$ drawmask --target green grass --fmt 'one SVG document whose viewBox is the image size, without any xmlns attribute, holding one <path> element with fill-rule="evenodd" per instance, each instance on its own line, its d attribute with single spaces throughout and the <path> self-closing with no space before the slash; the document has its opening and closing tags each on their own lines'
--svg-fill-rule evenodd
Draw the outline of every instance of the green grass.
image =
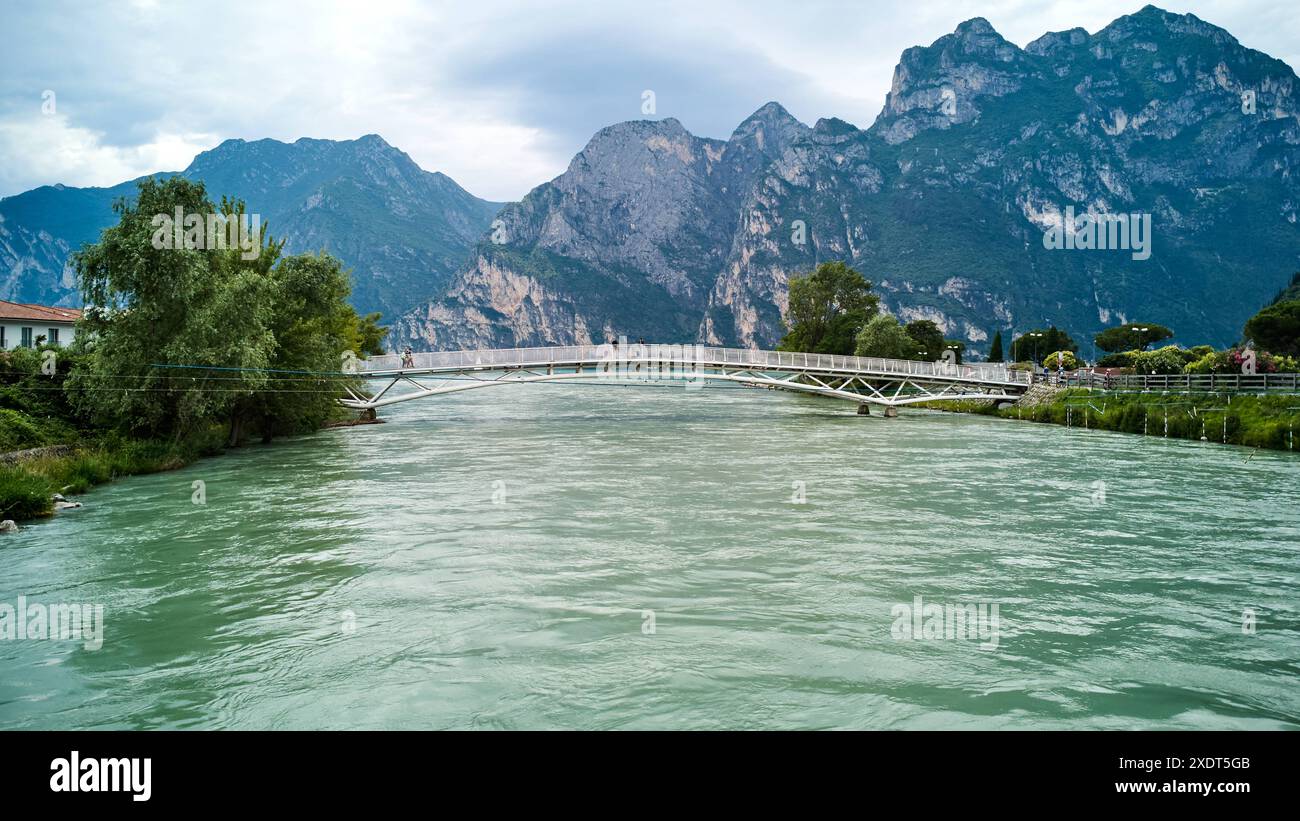
<svg viewBox="0 0 1300 821">
<path fill-rule="evenodd" d="M 54 493 L 77 494 L 121 476 L 144 474 L 179 468 L 204 456 L 215 455 L 222 451 L 222 430 L 215 428 L 180 442 L 165 442 L 150 440 L 134 440 L 110 435 L 83 445 L 66 455 L 37 457 L 9 465 L 0 465 L 0 519 L 24 520 L 50 515 L 53 507 L 51 497 Z"/>
<path fill-rule="evenodd" d="M 940 410 L 970 413 L 1034 422 L 1139 434 L 1154 436 L 1216 442 L 1287 451 L 1300 444 L 1300 397 L 1271 395 L 1180 394 L 1138 393 L 1111 394 L 1083 389 L 1070 389 L 1060 393 L 1051 402 L 1032 407 L 997 409 L 992 404 L 977 402 L 934 403 L 929 406 Z"/>
</svg>

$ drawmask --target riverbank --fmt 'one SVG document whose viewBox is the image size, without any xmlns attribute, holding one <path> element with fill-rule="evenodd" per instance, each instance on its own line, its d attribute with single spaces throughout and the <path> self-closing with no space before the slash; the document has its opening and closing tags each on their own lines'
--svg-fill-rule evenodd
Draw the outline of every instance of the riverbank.
<svg viewBox="0 0 1300 821">
<path fill-rule="evenodd" d="M 122 476 L 137 475 L 177 469 L 204 457 L 220 454 L 224 450 L 223 431 L 218 427 L 178 442 L 134 440 L 108 435 L 74 444 L 42 448 L 0 463 L 0 519 L 29 520 L 50 515 L 54 509 L 54 494 L 78 494 Z"/>
<path fill-rule="evenodd" d="M 1141 393 L 1116 393 L 1083 388 L 1059 389 L 1036 385 L 1032 393 L 1010 407 L 998 408 L 995 402 L 982 400 L 926 403 L 932 409 L 1083 428 L 1283 450 L 1294 450 L 1300 423 L 1300 397 L 1284 395 Z"/>
<path fill-rule="evenodd" d="M 76 431 L 54 422 L 42 422 L 10 410 L 5 420 L 15 419 L 24 422 L 27 430 L 42 433 L 22 440 L 29 448 L 0 454 L 0 521 L 11 519 L 17 522 L 50 516 L 55 510 L 55 494 L 80 494 L 120 477 L 155 473 L 182 468 L 200 459 L 220 455 L 228 450 L 227 431 L 223 426 L 215 425 L 179 440 L 134 439 L 117 433 Z M 359 424 L 373 424 L 381 420 L 355 419 L 341 409 L 322 429 Z M 68 441 L 50 442 L 54 430 Z"/>
</svg>

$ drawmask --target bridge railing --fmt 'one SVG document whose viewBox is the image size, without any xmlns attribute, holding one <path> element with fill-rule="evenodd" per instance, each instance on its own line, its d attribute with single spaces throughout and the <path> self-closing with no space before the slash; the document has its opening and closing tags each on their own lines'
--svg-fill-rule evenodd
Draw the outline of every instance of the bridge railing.
<svg viewBox="0 0 1300 821">
<path fill-rule="evenodd" d="M 803 368 L 819 372 L 872 373 L 953 379 L 1010 384 L 1029 384 L 1029 372 L 1013 370 L 1001 363 L 975 363 L 965 364 L 806 353 L 710 347 L 695 345 L 644 345 L 632 343 L 622 346 L 594 345 L 415 353 L 407 370 L 494 369 L 504 367 L 530 367 L 577 363 L 663 361 L 687 365 L 756 367 L 786 370 Z M 400 370 L 404 368 L 401 355 L 391 354 L 369 358 L 361 363 L 363 372 Z"/>
<path fill-rule="evenodd" d="M 1292 373 L 1258 374 L 1132 374 L 1112 375 L 1083 372 L 1067 376 L 1066 385 L 1107 390 L 1172 391 L 1192 393 L 1239 392 L 1283 392 L 1300 393 L 1300 374 Z"/>
</svg>

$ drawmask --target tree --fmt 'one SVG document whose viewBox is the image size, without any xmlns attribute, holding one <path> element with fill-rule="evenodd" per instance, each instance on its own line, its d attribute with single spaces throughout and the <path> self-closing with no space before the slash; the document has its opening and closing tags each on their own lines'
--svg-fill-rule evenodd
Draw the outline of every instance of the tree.
<svg viewBox="0 0 1300 821">
<path fill-rule="evenodd" d="M 1275 303 L 1261 310 L 1247 322 L 1244 329 L 1245 337 L 1254 342 L 1256 346 L 1272 353 L 1287 356 L 1300 356 L 1300 300 L 1290 300 Z"/>
<path fill-rule="evenodd" d="M 1077 353 L 1078 345 L 1064 332 L 1053 326 L 1047 329 L 1035 329 L 1027 332 L 1013 341 L 1011 351 L 1013 361 L 1038 361 L 1043 356 L 1054 351 L 1065 350 Z"/>
<path fill-rule="evenodd" d="M 318 255 L 298 255 L 283 259 L 271 272 L 273 291 L 268 326 L 275 340 L 269 366 L 277 375 L 276 390 L 256 393 L 238 408 L 240 430 L 247 423 L 255 424 L 264 442 L 276 435 L 314 430 L 326 421 L 335 407 L 335 394 L 329 389 L 338 385 L 338 379 L 318 377 L 321 373 L 341 370 L 343 352 L 356 342 L 357 314 L 346 301 L 350 288 L 349 278 L 337 259 L 323 253 Z"/>
<path fill-rule="evenodd" d="M 964 355 L 966 348 L 966 343 L 960 340 L 948 339 L 944 339 L 944 350 L 952 350 L 955 356 L 955 364 L 962 364 Z"/>
<path fill-rule="evenodd" d="M 359 355 L 374 356 L 384 355 L 384 350 L 382 342 L 383 338 L 389 331 L 389 327 L 378 325 L 382 315 L 377 311 L 363 316 L 356 316 L 355 321 L 356 325 L 353 342 L 354 347 L 347 348 Z"/>
<path fill-rule="evenodd" d="M 230 245 L 216 241 L 213 229 L 228 223 L 249 225 L 244 203 L 224 198 L 218 209 L 209 201 L 203 184 L 176 177 L 163 181 L 143 180 L 133 203 L 121 200 L 114 205 L 120 221 L 104 231 L 99 242 L 85 247 L 73 257 L 86 307 L 74 344 L 85 344 L 84 364 L 67 379 L 67 392 L 80 411 L 100 424 L 143 437 L 180 437 L 221 422 L 228 425 L 227 445 L 238 445 L 248 428 L 256 426 L 264 436 L 315 429 L 333 409 L 333 399 L 342 388 L 339 372 L 343 351 L 378 343 L 377 315 L 368 316 L 370 332 L 346 301 L 351 284 L 337 260 L 324 254 L 280 258 L 281 246 L 262 230 Z M 162 243 L 154 227 L 179 208 L 186 241 Z M 190 219 L 196 234 L 190 243 Z"/>
<path fill-rule="evenodd" d="M 932 320 L 916 320 L 908 323 L 905 327 L 907 334 L 917 342 L 917 349 L 906 358 L 917 358 L 930 361 L 935 361 L 941 358 L 945 345 L 943 333 Z"/>
<path fill-rule="evenodd" d="M 1112 353 L 1133 350 L 1145 350 L 1147 346 L 1173 336 L 1172 330 L 1164 326 L 1151 323 L 1129 323 L 1116 327 L 1107 329 L 1095 335 L 1094 340 L 1097 348 L 1108 353 Z"/>
<path fill-rule="evenodd" d="M 880 314 L 870 320 L 857 337 L 855 352 L 857 356 L 897 359 L 910 359 L 915 357 L 915 353 L 918 349 L 918 343 L 910 337 L 894 316 L 887 314 Z"/>
<path fill-rule="evenodd" d="M 77 408 L 104 426 L 117 427 L 142 436 L 181 436 L 228 413 L 234 405 L 265 386 L 274 338 L 266 327 L 270 301 L 269 271 L 279 254 L 280 244 L 257 237 L 257 258 L 245 260 L 240 248 L 161 247 L 155 240 L 155 216 L 182 212 L 185 218 L 206 225 L 209 213 L 238 218 L 244 211 L 242 203 L 224 201 L 220 213 L 208 199 L 204 185 L 178 176 L 166 180 L 142 179 L 134 203 L 121 198 L 114 206 L 120 222 L 104 230 L 98 243 L 86 246 L 73 257 L 85 310 L 76 335 L 90 338 L 86 366 L 73 373 L 66 384 Z M 156 366 L 193 363 L 230 368 L 215 385 L 206 372 Z"/>
<path fill-rule="evenodd" d="M 859 272 L 840 261 L 822 262 L 809 276 L 791 278 L 789 285 L 789 306 L 786 319 L 788 331 L 778 345 L 778 350 L 847 355 L 852 353 L 857 335 L 878 310 L 879 298 L 870 292 L 871 285 Z"/>
<path fill-rule="evenodd" d="M 994 363 L 1004 362 L 1003 345 L 1002 336 L 1000 330 L 996 330 L 992 341 L 988 361 Z"/>
</svg>

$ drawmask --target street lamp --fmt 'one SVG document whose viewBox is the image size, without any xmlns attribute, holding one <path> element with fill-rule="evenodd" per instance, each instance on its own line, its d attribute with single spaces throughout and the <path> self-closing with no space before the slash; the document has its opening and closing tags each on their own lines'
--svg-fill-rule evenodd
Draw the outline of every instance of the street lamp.
<svg viewBox="0 0 1300 821">
<path fill-rule="evenodd" d="M 1145 335 L 1150 329 L 1145 327 L 1141 328 L 1136 328 L 1135 326 L 1132 330 L 1139 333 L 1144 334 L 1141 338 L 1141 343 L 1140 350 L 1144 351 L 1146 346 L 1148 342 L 1145 337 Z"/>
</svg>

